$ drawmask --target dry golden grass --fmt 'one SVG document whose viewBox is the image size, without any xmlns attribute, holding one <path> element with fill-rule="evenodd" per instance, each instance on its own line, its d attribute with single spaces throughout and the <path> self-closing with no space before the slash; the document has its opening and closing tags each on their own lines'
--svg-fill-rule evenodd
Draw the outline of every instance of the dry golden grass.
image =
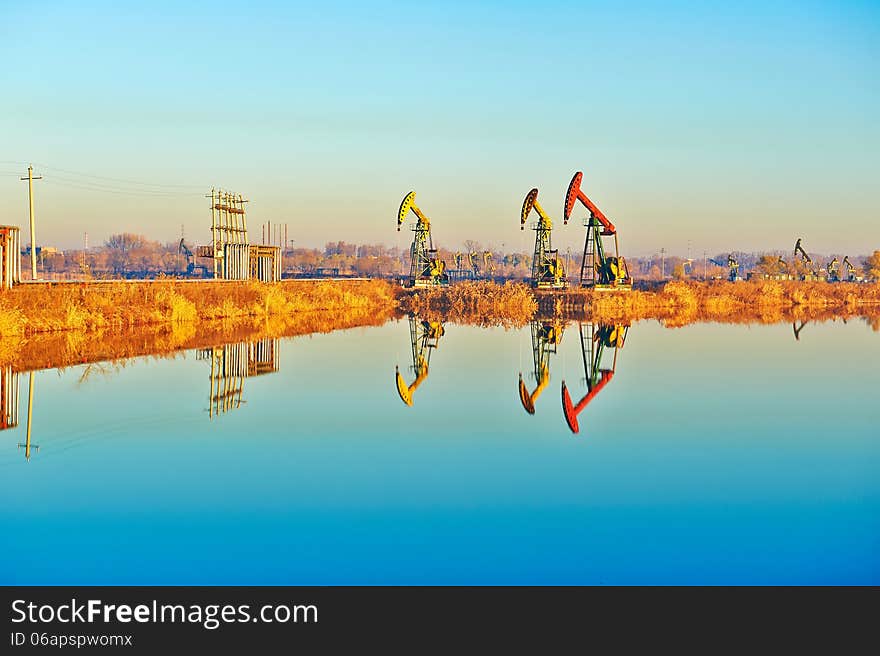
<svg viewBox="0 0 880 656">
<path fill-rule="evenodd" d="M 21 336 L 60 331 L 112 331 L 138 326 L 166 324 L 184 324 L 218 320 L 237 320 L 288 316 L 304 312 L 326 311 L 339 312 L 363 308 L 378 313 L 390 313 L 396 306 L 392 285 L 384 281 L 287 281 L 271 284 L 249 282 L 181 281 L 128 282 L 22 285 L 0 293 L 0 337 Z"/>
</svg>

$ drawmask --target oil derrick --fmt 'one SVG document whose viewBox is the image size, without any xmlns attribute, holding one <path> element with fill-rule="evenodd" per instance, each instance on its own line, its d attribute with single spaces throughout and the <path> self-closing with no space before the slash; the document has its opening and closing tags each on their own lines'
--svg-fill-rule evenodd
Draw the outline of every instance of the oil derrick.
<svg viewBox="0 0 880 656">
<path fill-rule="evenodd" d="M 525 197 L 521 212 L 521 230 L 524 230 L 525 224 L 532 209 L 536 212 L 539 218 L 532 227 L 536 234 L 531 273 L 531 285 L 536 288 L 561 289 L 566 287 L 566 281 L 564 267 L 556 249 L 552 248 L 551 240 L 552 222 L 538 201 L 538 188 L 533 188 Z"/>
<path fill-rule="evenodd" d="M 533 391 L 529 393 L 521 373 L 519 377 L 518 389 L 521 403 L 528 414 L 535 415 L 535 403 L 549 383 L 550 377 L 550 371 L 549 367 L 550 355 L 557 353 L 557 348 L 562 339 L 564 327 L 560 321 L 534 320 L 531 323 L 531 335 L 536 386 Z"/>
<path fill-rule="evenodd" d="M 569 427 L 574 434 L 579 432 L 578 416 L 596 396 L 613 378 L 616 368 L 618 350 L 623 348 L 629 325 L 619 324 L 609 324 L 588 322 L 579 324 L 587 393 L 576 405 L 573 404 L 565 381 L 562 382 L 562 400 L 564 416 Z M 614 349 L 610 368 L 603 367 L 603 358 L 607 349 Z"/>
<path fill-rule="evenodd" d="M 564 208 L 564 224 L 567 224 L 576 201 L 580 202 L 588 211 L 588 215 L 583 221 L 587 229 L 579 285 L 599 290 L 632 290 L 632 282 L 624 258 L 619 255 L 619 247 L 616 227 L 581 190 L 583 172 L 577 172 L 572 178 L 565 197 Z M 613 255 L 607 253 L 602 237 L 613 237 Z"/>
<path fill-rule="evenodd" d="M 411 260 L 410 274 L 407 286 L 423 287 L 449 284 L 445 262 L 437 258 L 437 250 L 433 245 L 431 232 L 430 221 L 415 203 L 415 191 L 411 191 L 404 198 L 398 211 L 397 226 L 398 232 L 407 214 L 411 209 L 418 219 L 413 227 L 414 237 L 410 250 Z"/>
<path fill-rule="evenodd" d="M 407 385 L 397 366 L 395 370 L 395 381 L 398 394 L 405 405 L 413 406 L 413 396 L 415 392 L 428 376 L 431 354 L 439 344 L 439 340 L 444 334 L 443 324 L 435 321 L 419 320 L 417 316 L 411 315 L 409 321 L 413 363 L 412 367 L 415 377 L 413 383 Z"/>
</svg>

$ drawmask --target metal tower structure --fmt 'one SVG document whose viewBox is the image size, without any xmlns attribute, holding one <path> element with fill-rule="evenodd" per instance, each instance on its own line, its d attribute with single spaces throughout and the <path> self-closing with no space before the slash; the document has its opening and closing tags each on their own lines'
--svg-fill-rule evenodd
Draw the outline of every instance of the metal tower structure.
<svg viewBox="0 0 880 656">
<path fill-rule="evenodd" d="M 538 189 L 534 188 L 529 191 L 524 200 L 521 212 L 521 230 L 524 230 L 527 219 L 533 209 L 538 215 L 538 219 L 532 227 L 536 234 L 531 273 L 531 285 L 536 288 L 562 289 L 567 286 L 564 267 L 557 250 L 552 248 L 551 239 L 552 221 L 538 201 Z"/>
<path fill-rule="evenodd" d="M 398 367 L 395 367 L 395 381 L 398 394 L 405 405 L 413 406 L 413 396 L 415 392 L 428 376 L 431 353 L 439 344 L 439 340 L 445 333 L 442 323 L 434 321 L 420 320 L 416 316 L 410 315 L 409 322 L 413 363 L 412 367 L 415 377 L 413 383 L 407 385 Z"/>
<path fill-rule="evenodd" d="M 413 226 L 414 238 L 410 249 L 411 263 L 408 286 L 424 287 L 429 286 L 448 284 L 449 278 L 445 271 L 446 267 L 445 262 L 437 258 L 437 251 L 433 246 L 430 221 L 415 203 L 416 191 L 411 191 L 404 198 L 398 211 L 397 226 L 398 232 L 406 216 L 411 209 L 418 219 Z"/>
<path fill-rule="evenodd" d="M 596 396 L 613 378 L 616 368 L 618 350 L 623 348 L 629 325 L 619 324 L 609 324 L 579 323 L 587 392 L 575 406 L 572 401 L 564 380 L 562 384 L 562 400 L 564 416 L 570 429 L 575 434 L 579 432 L 578 416 Z M 611 368 L 602 368 L 605 349 L 613 349 Z"/>
<path fill-rule="evenodd" d="M 576 172 L 569 185 L 564 201 L 564 224 L 567 224 L 576 201 L 580 202 L 588 211 L 588 215 L 583 221 L 587 229 L 579 285 L 600 290 L 632 290 L 632 278 L 629 276 L 625 260 L 619 254 L 617 231 L 614 225 L 581 190 L 583 172 Z M 608 255 L 602 237 L 613 237 L 614 255 Z"/>
<path fill-rule="evenodd" d="M 533 320 L 531 324 L 531 336 L 533 353 L 535 388 L 530 394 L 525 384 L 522 374 L 520 374 L 518 387 L 519 395 L 523 407 L 528 414 L 535 414 L 535 403 L 549 383 L 550 377 L 549 361 L 551 355 L 557 353 L 557 348 L 561 342 L 565 326 L 559 321 L 545 321 Z"/>
</svg>

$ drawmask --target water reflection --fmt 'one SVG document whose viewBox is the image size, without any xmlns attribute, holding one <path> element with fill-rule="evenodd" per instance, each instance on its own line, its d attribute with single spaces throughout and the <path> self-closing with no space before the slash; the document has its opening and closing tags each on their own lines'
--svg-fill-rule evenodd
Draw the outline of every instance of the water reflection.
<svg viewBox="0 0 880 656">
<path fill-rule="evenodd" d="M 412 353 L 412 371 L 415 376 L 414 380 L 411 384 L 407 385 L 398 367 L 395 368 L 395 378 L 397 391 L 402 401 L 408 406 L 413 406 L 413 396 L 415 392 L 428 376 L 431 353 L 437 347 L 444 332 L 443 323 L 436 321 L 420 320 L 417 316 L 409 315 L 409 323 Z"/>
<path fill-rule="evenodd" d="M 260 340 L 221 345 L 197 351 L 197 360 L 210 360 L 211 366 L 210 378 L 209 413 L 210 418 L 240 407 L 243 401 L 244 378 L 276 372 L 279 370 L 278 349 L 278 340 L 274 338 L 265 338 Z"/>
<path fill-rule="evenodd" d="M 12 429 L 17 427 L 19 423 L 19 411 L 20 373 L 13 371 L 11 367 L 5 367 L 0 375 L 0 430 Z M 32 443 L 31 438 L 34 380 L 34 372 L 30 371 L 29 377 L 25 443 L 17 443 L 17 449 L 24 449 L 26 461 L 30 459 L 32 451 L 39 451 L 39 446 Z"/>
<path fill-rule="evenodd" d="M 2 369 L 2 374 L 0 374 L 0 430 L 4 430 L 14 428 L 18 426 L 19 404 L 19 380 L 20 374 L 13 371 L 11 367 L 7 366 Z"/>
<path fill-rule="evenodd" d="M 530 323 L 534 369 L 533 375 L 536 386 L 533 391 L 529 392 L 520 371 L 518 385 L 519 395 L 523 408 L 530 414 L 535 414 L 535 403 L 550 381 L 550 356 L 557 353 L 557 349 L 562 340 L 565 325 L 559 318 L 546 320 L 535 320 Z"/>
<path fill-rule="evenodd" d="M 581 344 L 587 392 L 576 405 L 573 405 L 565 380 L 562 384 L 562 399 L 564 416 L 569 427 L 574 434 L 579 432 L 578 416 L 586 407 L 612 379 L 616 370 L 618 351 L 623 348 L 630 324 L 610 324 L 586 322 L 579 322 Z M 614 349 L 610 357 L 606 349 Z"/>
</svg>

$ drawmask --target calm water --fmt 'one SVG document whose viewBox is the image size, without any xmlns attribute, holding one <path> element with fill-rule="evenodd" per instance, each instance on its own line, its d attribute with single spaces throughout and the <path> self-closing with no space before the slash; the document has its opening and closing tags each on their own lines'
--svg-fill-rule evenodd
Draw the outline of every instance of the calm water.
<svg viewBox="0 0 880 656">
<path fill-rule="evenodd" d="M 0 524 L 0 584 L 681 583 L 880 583 L 880 407 L 878 401 L 880 337 L 861 321 L 806 325 L 796 341 L 790 325 L 750 327 L 704 324 L 668 330 L 653 322 L 632 325 L 619 349 L 607 331 L 591 341 L 589 327 L 569 322 L 557 345 L 548 326 L 536 328 L 537 347 L 545 346 L 550 379 L 528 415 L 517 392 L 520 371 L 529 394 L 537 385 L 531 330 L 484 329 L 450 324 L 425 336 L 431 366 L 406 407 L 395 386 L 396 364 L 409 385 L 414 379 L 410 324 L 405 320 L 371 328 L 185 353 L 172 359 L 138 359 L 120 368 L 94 366 L 35 372 L 30 460 L 25 458 L 29 374 L 6 377 L 18 380 L 17 426 L 0 432 Z M 588 393 L 582 344 L 591 356 L 605 343 L 594 382 L 604 383 L 578 415 L 579 433 L 573 435 L 564 417 L 560 387 L 564 379 L 574 407 Z M 16 394 L 6 394 L 11 414 Z"/>
</svg>

